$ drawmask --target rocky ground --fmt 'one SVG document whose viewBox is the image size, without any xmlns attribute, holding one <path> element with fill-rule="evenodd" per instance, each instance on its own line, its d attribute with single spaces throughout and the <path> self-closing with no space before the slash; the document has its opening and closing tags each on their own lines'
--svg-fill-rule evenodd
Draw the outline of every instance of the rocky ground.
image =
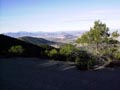
<svg viewBox="0 0 120 90">
<path fill-rule="evenodd" d="M 83 71 L 77 70 L 73 64 L 74 63 L 66 62 L 52 61 L 46 60 L 42 60 L 35 58 L 1 58 L 0 61 L 0 90 L 120 90 L 120 68 L 113 69 L 109 68 L 104 68 L 100 70 L 90 71 Z"/>
</svg>

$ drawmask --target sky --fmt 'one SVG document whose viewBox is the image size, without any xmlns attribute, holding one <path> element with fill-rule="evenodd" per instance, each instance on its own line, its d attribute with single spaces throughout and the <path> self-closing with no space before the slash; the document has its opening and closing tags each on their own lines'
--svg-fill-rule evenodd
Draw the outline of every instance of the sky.
<svg viewBox="0 0 120 90">
<path fill-rule="evenodd" d="M 0 33 L 13 32 L 24 31 L 31 32 L 35 32 L 39 31 L 48 32 L 64 31 L 89 30 L 91 26 L 92 27 L 95 20 L 99 20 L 106 24 L 110 29 L 120 29 L 120 0 L 0 0 Z"/>
</svg>

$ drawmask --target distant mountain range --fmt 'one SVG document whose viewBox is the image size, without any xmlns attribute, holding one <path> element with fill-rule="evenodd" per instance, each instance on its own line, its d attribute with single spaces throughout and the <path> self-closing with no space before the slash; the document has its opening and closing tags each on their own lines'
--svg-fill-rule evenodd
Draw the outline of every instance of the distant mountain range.
<svg viewBox="0 0 120 90">
<path fill-rule="evenodd" d="M 82 35 L 85 31 L 60 31 L 58 32 L 18 32 L 12 33 L 14 32 L 2 33 L 5 35 L 16 38 L 20 38 L 21 40 L 29 42 L 33 44 L 37 44 L 35 43 L 39 44 L 42 43 L 46 44 L 45 43 L 49 45 L 53 44 L 52 45 L 54 46 L 55 44 L 59 46 L 60 45 L 64 45 L 61 43 L 71 43 L 75 42 L 78 37 Z M 42 39 L 47 39 L 45 40 L 44 40 Z M 47 40 L 48 40 L 49 41 L 45 41 Z"/>
<path fill-rule="evenodd" d="M 18 32 L 12 33 L 14 32 L 2 33 L 5 35 L 17 38 L 19 37 L 28 36 L 37 37 L 46 38 L 50 38 L 54 37 L 59 38 L 67 38 L 65 37 L 69 38 L 73 37 L 77 37 L 85 32 L 86 31 L 61 31 L 59 32 Z"/>
</svg>

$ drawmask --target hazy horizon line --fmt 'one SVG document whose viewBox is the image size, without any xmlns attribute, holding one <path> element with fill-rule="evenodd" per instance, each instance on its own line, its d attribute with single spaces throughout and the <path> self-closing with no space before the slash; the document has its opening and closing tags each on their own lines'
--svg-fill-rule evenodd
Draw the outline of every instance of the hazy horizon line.
<svg viewBox="0 0 120 90">
<path fill-rule="evenodd" d="M 62 32 L 85 32 L 90 30 L 64 30 L 52 31 L 29 31 L 23 30 L 25 31 L 22 30 L 20 31 L 14 31 L 4 32 L 0 32 L 0 34 L 9 33 L 23 33 L 21 32 L 25 33 L 23 32 L 30 33 L 39 33 L 37 32 L 49 33 Z M 120 32 L 120 28 L 115 28 L 113 29 L 109 29 L 110 32 L 115 31 L 116 31 Z"/>
</svg>

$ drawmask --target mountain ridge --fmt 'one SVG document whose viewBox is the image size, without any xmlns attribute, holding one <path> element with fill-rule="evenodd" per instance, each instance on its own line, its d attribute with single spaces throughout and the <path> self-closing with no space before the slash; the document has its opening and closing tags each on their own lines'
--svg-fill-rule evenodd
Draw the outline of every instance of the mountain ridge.
<svg viewBox="0 0 120 90">
<path fill-rule="evenodd" d="M 86 31 L 65 31 L 51 32 L 40 32 L 42 31 L 38 32 L 27 32 L 21 31 L 23 32 L 14 32 L 2 33 L 5 35 L 17 38 L 19 37 L 26 36 L 39 37 L 56 37 L 61 35 L 65 35 L 78 36 L 84 33 Z"/>
<path fill-rule="evenodd" d="M 25 50 L 24 51 L 22 56 L 27 57 L 36 57 L 45 58 L 46 57 L 44 53 L 46 49 L 47 50 L 50 50 L 54 48 L 54 47 L 49 46 L 45 47 L 44 46 L 40 46 L 27 42 L 20 40 L 19 39 L 8 36 L 1 34 L 0 35 L 0 42 L 1 40 L 0 48 L 1 46 L 0 51 L 0 56 L 9 56 L 9 55 L 8 51 L 10 47 L 18 45 L 22 46 Z"/>
</svg>

